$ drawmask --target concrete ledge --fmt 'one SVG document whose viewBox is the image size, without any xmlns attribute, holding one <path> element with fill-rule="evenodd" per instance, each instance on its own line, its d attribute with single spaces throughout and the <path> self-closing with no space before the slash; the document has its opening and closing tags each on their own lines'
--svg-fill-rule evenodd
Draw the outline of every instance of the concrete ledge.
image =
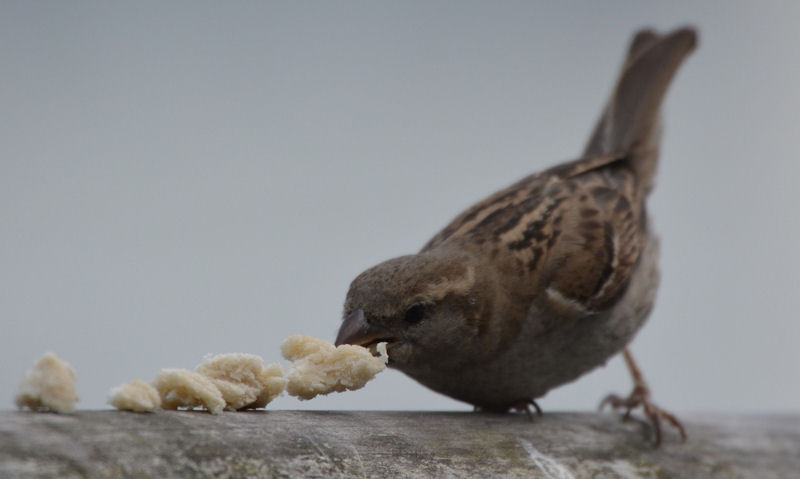
<svg viewBox="0 0 800 479">
<path fill-rule="evenodd" d="M 557 478 L 663 478 L 667 477 L 776 478 L 800 477 L 800 416 L 684 416 L 689 440 L 683 444 L 674 430 L 666 428 L 661 449 L 652 449 L 648 426 L 636 421 L 621 422 L 616 414 L 570 413 L 547 413 L 531 424 L 522 414 L 497 415 L 461 412 L 347 412 L 271 411 L 226 413 L 216 416 L 201 412 L 165 412 L 140 414 L 111 411 L 89 411 L 68 415 L 42 414 L 26 412 L 0 412 L 0 478 L 184 478 L 188 477 L 249 478 L 435 477 L 482 478 L 494 477 Z"/>
</svg>

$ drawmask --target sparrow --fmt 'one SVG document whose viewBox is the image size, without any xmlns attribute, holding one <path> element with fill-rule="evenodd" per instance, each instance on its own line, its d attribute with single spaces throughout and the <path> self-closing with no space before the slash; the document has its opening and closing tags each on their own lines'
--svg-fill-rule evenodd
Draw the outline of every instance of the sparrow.
<svg viewBox="0 0 800 479">
<path fill-rule="evenodd" d="M 629 411 L 640 405 L 654 426 L 656 444 L 661 443 L 660 420 L 664 418 L 686 435 L 678 419 L 652 403 L 649 390 L 627 347 L 652 311 L 659 281 L 658 241 L 649 223 L 645 202 L 652 189 L 659 155 L 661 103 L 677 70 L 697 44 L 697 33 L 689 27 L 662 34 L 646 29 L 635 34 L 610 97 L 580 157 L 526 177 L 466 209 L 429 241 L 417 254 L 395 257 L 366 270 L 352 281 L 344 303 L 343 320 L 334 343 L 370 346 L 386 341 L 390 365 L 433 390 L 487 411 L 525 410 L 531 418 L 530 404 L 541 414 L 535 400 L 556 387 L 575 380 L 623 351 L 634 380 L 634 390 L 627 398 L 609 394 L 601 403 Z"/>
</svg>

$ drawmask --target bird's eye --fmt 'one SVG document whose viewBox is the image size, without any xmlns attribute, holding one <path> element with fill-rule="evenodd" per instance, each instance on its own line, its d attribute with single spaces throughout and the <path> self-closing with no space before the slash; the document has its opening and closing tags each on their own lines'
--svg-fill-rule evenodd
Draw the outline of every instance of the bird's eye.
<svg viewBox="0 0 800 479">
<path fill-rule="evenodd" d="M 425 305 L 421 304 L 415 304 L 409 308 L 406 312 L 404 317 L 405 321 L 412 324 L 420 322 L 424 318 L 426 310 Z"/>
</svg>

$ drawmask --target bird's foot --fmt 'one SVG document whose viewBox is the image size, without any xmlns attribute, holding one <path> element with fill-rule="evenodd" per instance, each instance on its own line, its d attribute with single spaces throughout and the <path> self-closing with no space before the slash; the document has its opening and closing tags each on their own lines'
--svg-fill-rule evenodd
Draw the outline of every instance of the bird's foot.
<svg viewBox="0 0 800 479">
<path fill-rule="evenodd" d="M 634 388 L 630 395 L 624 398 L 614 394 L 607 395 L 600 404 L 599 409 L 601 410 L 608 404 L 615 410 L 624 408 L 623 420 L 628 420 L 633 409 L 641 406 L 645 415 L 652 426 L 655 437 L 654 446 L 658 447 L 661 443 L 661 419 L 665 420 L 677 428 L 684 442 L 687 437 L 685 429 L 675 415 L 659 407 L 652 402 L 649 389 L 641 373 L 627 348 L 624 352 L 625 360 L 633 377 L 634 383 Z"/>
<path fill-rule="evenodd" d="M 526 399 L 515 405 L 510 408 L 519 411 L 524 411 L 528 417 L 529 421 L 533 422 L 534 418 L 533 414 L 531 410 L 531 405 L 536 411 L 536 416 L 542 416 L 542 411 L 540 407 L 535 400 L 531 399 Z"/>
<path fill-rule="evenodd" d="M 497 408 L 488 408 L 475 405 L 472 409 L 476 412 L 487 412 L 504 413 L 510 410 L 519 411 L 524 411 L 531 422 L 535 419 L 531 410 L 531 405 L 535 410 L 537 415 L 542 417 L 542 410 L 538 404 L 532 399 L 526 399 L 520 401 L 520 402 L 509 407 Z"/>
</svg>

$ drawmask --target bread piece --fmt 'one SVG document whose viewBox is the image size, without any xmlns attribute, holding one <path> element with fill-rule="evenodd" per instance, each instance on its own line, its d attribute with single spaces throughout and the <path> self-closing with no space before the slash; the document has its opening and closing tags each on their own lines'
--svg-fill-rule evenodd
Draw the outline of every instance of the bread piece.
<svg viewBox="0 0 800 479">
<path fill-rule="evenodd" d="M 369 350 L 361 346 L 347 345 L 335 346 L 329 342 L 308 336 L 291 335 L 282 343 L 281 350 L 284 357 L 294 362 L 287 375 L 288 382 L 286 390 L 289 394 L 304 400 L 311 399 L 318 395 L 360 389 L 377 374 L 385 369 L 388 359 L 385 343 L 380 343 L 377 348 L 380 357 L 373 356 Z"/>
<path fill-rule="evenodd" d="M 156 388 L 149 383 L 141 380 L 136 380 L 129 383 L 118 386 L 114 388 L 110 391 L 109 403 L 117 409 L 122 410 L 138 412 L 153 412 L 161 407 L 161 399 Z"/>
<path fill-rule="evenodd" d="M 237 410 L 262 408 L 283 392 L 287 381 L 284 377 L 282 368 L 276 364 L 271 364 L 265 367 L 262 358 L 256 355 L 240 353 L 229 353 L 214 356 L 207 358 L 197 367 L 196 371 L 211 380 L 220 391 L 226 403 L 226 409 Z"/>
<path fill-rule="evenodd" d="M 75 409 L 75 405 L 79 400 L 76 390 L 76 374 L 72 366 L 52 353 L 47 353 L 38 360 L 33 369 L 28 371 L 20 386 L 19 392 L 15 398 L 16 405 L 20 408 L 28 408 L 35 411 L 50 411 L 60 413 L 72 413 Z"/>
<path fill-rule="evenodd" d="M 220 391 L 210 379 L 196 372 L 184 369 L 178 369 L 168 368 L 161 371 L 155 380 L 154 385 L 160 395 L 163 409 L 169 409 L 205 407 L 211 414 L 219 414 L 225 406 L 225 401 Z"/>
</svg>

